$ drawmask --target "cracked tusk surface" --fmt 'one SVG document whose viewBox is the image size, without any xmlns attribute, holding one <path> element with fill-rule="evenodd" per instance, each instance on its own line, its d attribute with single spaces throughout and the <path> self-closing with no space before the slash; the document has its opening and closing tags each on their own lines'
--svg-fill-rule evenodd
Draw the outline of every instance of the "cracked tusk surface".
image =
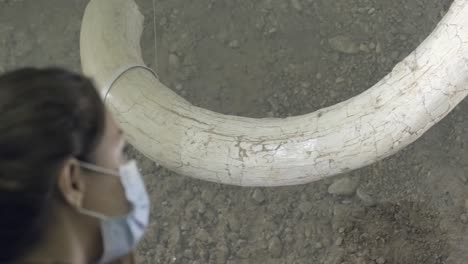
<svg viewBox="0 0 468 264">
<path fill-rule="evenodd" d="M 372 87 L 359 95 L 338 104 L 304 115 L 286 118 L 267 118 L 257 119 L 221 114 L 194 106 L 161 83 L 148 71 L 140 68 L 131 70 L 117 80 L 107 98 L 107 104 L 128 136 L 128 141 L 146 156 L 167 168 L 183 175 L 214 182 L 243 186 L 282 186 L 308 183 L 368 165 L 391 155 L 413 142 L 450 112 L 468 94 L 468 0 L 455 0 L 447 14 L 437 27 L 417 49 L 394 67 L 393 71 Z M 140 41 L 143 18 L 133 0 L 92 0 L 87 6 L 82 23 L 80 48 L 83 73 L 94 79 L 99 89 L 104 93 L 105 85 L 117 69 L 130 64 L 144 64 L 141 54 Z"/>
</svg>

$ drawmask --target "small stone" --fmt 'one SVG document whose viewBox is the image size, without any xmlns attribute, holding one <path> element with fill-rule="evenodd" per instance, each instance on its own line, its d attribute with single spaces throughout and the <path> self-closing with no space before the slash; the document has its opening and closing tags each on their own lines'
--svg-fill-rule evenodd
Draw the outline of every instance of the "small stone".
<svg viewBox="0 0 468 264">
<path fill-rule="evenodd" d="M 330 194 L 337 195 L 345 195 L 343 196 L 349 195 L 353 195 L 355 192 L 358 186 L 358 180 L 354 178 L 345 177 L 337 180 L 332 184 L 329 186 L 328 191 Z"/>
<path fill-rule="evenodd" d="M 179 46 L 177 43 L 178 42 L 175 42 L 171 44 L 169 48 L 169 51 L 172 53 L 174 53 L 178 50 Z"/>
<path fill-rule="evenodd" d="M 301 87 L 306 89 L 310 88 L 311 84 L 308 82 L 301 82 Z"/>
<path fill-rule="evenodd" d="M 175 87 L 177 91 L 181 91 L 183 89 L 183 85 L 179 83 L 175 85 Z"/>
<path fill-rule="evenodd" d="M 159 26 L 165 26 L 167 23 L 168 22 L 166 17 L 162 17 L 160 20 L 159 24 L 161 25 Z"/>
<path fill-rule="evenodd" d="M 206 206 L 203 202 L 199 201 L 198 202 L 198 213 L 203 214 L 206 212 Z"/>
<path fill-rule="evenodd" d="M 295 240 L 293 235 L 292 234 L 288 234 L 284 237 L 286 238 L 284 239 L 287 244 L 290 244 L 294 242 L 294 240 Z"/>
<path fill-rule="evenodd" d="M 460 217 L 461 222 L 465 224 L 468 223 L 468 214 L 464 213 L 465 214 L 461 214 Z"/>
<path fill-rule="evenodd" d="M 209 189 L 204 189 L 201 194 L 201 198 L 207 202 L 212 202 L 214 200 L 215 196 L 215 192 L 213 190 Z"/>
<path fill-rule="evenodd" d="M 182 255 L 187 258 L 190 259 L 194 258 L 193 257 L 193 251 L 189 249 L 188 249 L 184 250 L 184 251 Z"/>
<path fill-rule="evenodd" d="M 376 46 L 372 41 L 369 45 L 370 50 L 371 49 L 375 49 Z"/>
<path fill-rule="evenodd" d="M 226 245 L 218 245 L 215 255 L 216 255 L 216 263 L 226 263 L 227 258 L 228 256 L 229 250 Z"/>
<path fill-rule="evenodd" d="M 386 261 L 383 257 L 379 257 L 376 261 L 377 264 L 385 264 L 386 262 Z"/>
<path fill-rule="evenodd" d="M 376 10 L 375 8 L 370 8 L 368 12 L 369 15 L 374 13 Z"/>
<path fill-rule="evenodd" d="M 323 248 L 323 244 L 319 242 L 318 241 L 315 245 L 316 250 L 317 249 L 319 249 Z"/>
<path fill-rule="evenodd" d="M 275 236 L 271 238 L 268 245 L 268 250 L 273 258 L 279 258 L 281 255 L 283 246 L 281 240 L 276 236 Z"/>
<path fill-rule="evenodd" d="M 343 82 L 346 80 L 342 77 L 338 77 L 335 82 L 338 84 Z"/>
<path fill-rule="evenodd" d="M 180 226 L 180 228 L 182 231 L 186 231 L 189 230 L 190 227 L 189 226 L 187 222 L 183 221 Z"/>
<path fill-rule="evenodd" d="M 256 189 L 253 193 L 252 198 L 259 204 L 263 203 L 265 200 L 265 196 L 261 189 Z"/>
<path fill-rule="evenodd" d="M 316 79 L 320 80 L 322 78 L 322 74 L 321 73 L 317 73 L 316 75 Z"/>
<path fill-rule="evenodd" d="M 375 46 L 376 53 L 381 53 L 382 52 L 382 48 L 380 43 L 377 43 L 376 48 Z"/>
<path fill-rule="evenodd" d="M 217 39 L 222 43 L 226 43 L 227 41 L 228 36 L 228 32 L 224 29 L 222 29 L 217 35 Z"/>
<path fill-rule="evenodd" d="M 170 55 L 169 53 L 169 66 L 173 68 L 178 68 L 180 64 L 180 60 L 178 56 L 175 54 L 171 53 Z"/>
<path fill-rule="evenodd" d="M 240 229 L 240 224 L 237 218 L 232 217 L 228 219 L 228 224 L 231 231 L 238 232 Z"/>
<path fill-rule="evenodd" d="M 302 11 L 302 6 L 300 2 L 298 1 L 300 0 L 291 0 L 291 3 L 295 10 L 296 9 L 298 11 Z"/>
<path fill-rule="evenodd" d="M 368 194 L 361 188 L 358 188 L 356 192 L 357 197 L 362 201 L 364 205 L 368 206 L 372 206 L 376 204 L 376 201 Z"/>
<path fill-rule="evenodd" d="M 239 242 L 243 240 L 239 240 L 238 244 L 237 242 L 237 247 L 239 247 L 239 248 L 236 253 L 236 254 L 239 258 L 244 259 L 249 258 L 249 257 L 251 253 L 251 249 L 249 247 L 243 246 L 246 244 L 243 242 L 241 243 Z"/>
<path fill-rule="evenodd" d="M 267 33 L 268 34 L 270 35 L 271 34 L 275 33 L 277 30 L 277 28 L 275 27 L 273 27 L 269 29 Z"/>
<path fill-rule="evenodd" d="M 341 246 L 343 242 L 343 238 L 341 237 L 337 237 L 339 238 L 335 241 L 335 245 L 337 246 Z"/>
<path fill-rule="evenodd" d="M 368 46 L 362 43 L 362 45 L 361 43 L 359 47 L 360 51 L 366 52 L 369 52 L 370 51 Z"/>
<path fill-rule="evenodd" d="M 234 40 L 230 42 L 229 45 L 230 48 L 238 48 L 240 45 L 238 40 Z"/>
<path fill-rule="evenodd" d="M 197 233 L 195 234 L 195 238 L 202 242 L 208 243 L 212 242 L 212 239 L 209 233 L 204 229 L 199 229 Z"/>
<path fill-rule="evenodd" d="M 468 199 L 466 199 L 465 202 L 464 207 L 465 205 L 465 211 L 468 212 Z"/>
<path fill-rule="evenodd" d="M 328 41 L 331 48 L 339 52 L 345 53 L 348 54 L 354 54 L 359 52 L 359 45 L 350 38 L 346 36 L 341 36 L 341 35 L 329 39 Z"/>
<path fill-rule="evenodd" d="M 306 201 L 299 203 L 298 209 L 303 213 L 308 213 L 313 207 L 313 203 Z"/>
</svg>

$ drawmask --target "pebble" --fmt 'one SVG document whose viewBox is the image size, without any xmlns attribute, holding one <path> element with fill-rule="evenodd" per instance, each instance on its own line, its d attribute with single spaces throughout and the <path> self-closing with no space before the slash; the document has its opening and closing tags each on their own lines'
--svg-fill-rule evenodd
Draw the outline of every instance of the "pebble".
<svg viewBox="0 0 468 264">
<path fill-rule="evenodd" d="M 225 244 L 222 244 L 218 243 L 216 251 L 216 256 L 217 262 L 215 263 L 225 263 L 227 259 L 229 251 L 229 250 Z"/>
<path fill-rule="evenodd" d="M 377 43 L 376 48 L 375 46 L 376 53 L 381 53 L 382 52 L 382 48 L 380 43 Z"/>
<path fill-rule="evenodd" d="M 263 203 L 265 200 L 265 196 L 262 190 L 258 189 L 254 189 L 256 190 L 253 193 L 252 198 L 259 204 Z"/>
<path fill-rule="evenodd" d="M 291 0 L 291 3 L 295 10 L 296 9 L 298 11 L 302 11 L 302 6 L 300 2 L 298 1 L 300 0 Z"/>
<path fill-rule="evenodd" d="M 182 231 L 186 231 L 189 230 L 190 227 L 189 226 L 187 222 L 183 221 L 180 226 L 180 228 Z"/>
<path fill-rule="evenodd" d="M 336 247 L 337 246 L 341 246 L 343 242 L 343 238 L 342 237 L 338 237 L 336 241 L 335 242 Z"/>
<path fill-rule="evenodd" d="M 279 258 L 281 255 L 283 246 L 281 240 L 276 236 L 275 236 L 271 238 L 268 245 L 268 250 L 273 258 Z"/>
<path fill-rule="evenodd" d="M 215 192 L 212 190 L 208 189 L 204 189 L 201 194 L 201 198 L 205 200 L 207 202 L 212 202 L 214 200 L 215 196 Z"/>
<path fill-rule="evenodd" d="M 240 45 L 238 40 L 233 40 L 229 43 L 229 47 L 232 48 L 238 48 Z"/>
<path fill-rule="evenodd" d="M 385 264 L 386 262 L 386 261 L 383 257 L 379 257 L 376 261 L 377 264 Z"/>
<path fill-rule="evenodd" d="M 277 28 L 275 27 L 273 27 L 271 28 L 267 31 L 268 36 L 269 35 L 275 33 L 277 30 Z"/>
<path fill-rule="evenodd" d="M 178 68 L 180 64 L 180 60 L 178 56 L 175 54 L 171 53 L 170 55 L 169 53 L 169 66 L 173 68 Z"/>
<path fill-rule="evenodd" d="M 230 230 L 235 231 L 233 232 L 238 232 L 240 229 L 240 224 L 237 218 L 231 217 L 228 220 L 228 222 Z"/>
<path fill-rule="evenodd" d="M 198 201 L 198 213 L 203 214 L 206 212 L 206 206 L 202 201 Z"/>
<path fill-rule="evenodd" d="M 465 205 L 465 211 L 468 212 L 468 199 L 466 199 L 465 202 L 464 207 Z"/>
<path fill-rule="evenodd" d="M 205 242 L 208 243 L 212 242 L 212 239 L 209 233 L 204 229 L 199 229 L 195 236 L 195 238 L 201 241 L 201 242 Z"/>
<path fill-rule="evenodd" d="M 221 30 L 217 35 L 218 40 L 222 43 L 226 43 L 227 41 L 228 36 L 228 32 L 225 30 Z"/>
<path fill-rule="evenodd" d="M 364 205 L 368 206 L 372 206 L 376 204 L 376 201 L 368 194 L 361 188 L 358 188 L 356 192 L 357 197 L 362 201 Z"/>
<path fill-rule="evenodd" d="M 342 77 L 339 77 L 334 81 L 338 84 L 343 82 L 346 80 Z"/>
<path fill-rule="evenodd" d="M 28 38 L 29 37 L 25 32 L 19 31 L 14 35 L 15 39 L 11 40 L 15 43 L 15 48 L 12 50 L 14 54 L 14 56 L 19 57 L 33 50 L 34 46 L 35 43 Z"/>
<path fill-rule="evenodd" d="M 464 213 L 465 214 L 461 214 L 460 217 L 461 222 L 465 224 L 468 223 L 468 214 Z"/>
<path fill-rule="evenodd" d="M 370 50 L 368 46 L 364 44 L 360 44 L 359 48 L 361 52 L 362 51 L 365 52 L 369 52 Z"/>
<path fill-rule="evenodd" d="M 316 79 L 320 80 L 322 78 L 322 74 L 321 73 L 317 73 L 316 75 Z"/>
<path fill-rule="evenodd" d="M 358 180 L 354 178 L 345 177 L 337 180 L 329 186 L 328 191 L 330 194 L 337 195 L 343 195 L 345 196 L 354 194 L 358 186 Z"/>
<path fill-rule="evenodd" d="M 303 213 L 308 213 L 313 207 L 313 203 L 306 201 L 299 203 L 298 209 Z"/>
<path fill-rule="evenodd" d="M 310 82 L 301 82 L 301 87 L 306 89 L 310 88 L 311 85 Z"/>
<path fill-rule="evenodd" d="M 176 90 L 181 91 L 183 89 L 183 85 L 179 83 L 175 85 Z"/>
<path fill-rule="evenodd" d="M 398 59 L 399 55 L 400 55 L 398 51 L 393 51 L 391 55 L 392 59 L 394 59 L 394 60 Z"/>
<path fill-rule="evenodd" d="M 159 26 L 165 26 L 167 23 L 168 22 L 167 17 L 162 17 L 160 20 L 159 24 L 161 25 Z"/>
<path fill-rule="evenodd" d="M 190 259 L 194 258 L 193 257 L 193 251 L 189 249 L 188 249 L 184 250 L 184 251 L 182 255 L 187 258 Z"/>
<path fill-rule="evenodd" d="M 331 48 L 339 52 L 340 52 L 348 54 L 354 54 L 359 52 L 359 45 L 350 38 L 349 37 L 340 35 L 329 39 L 328 41 Z"/>
</svg>

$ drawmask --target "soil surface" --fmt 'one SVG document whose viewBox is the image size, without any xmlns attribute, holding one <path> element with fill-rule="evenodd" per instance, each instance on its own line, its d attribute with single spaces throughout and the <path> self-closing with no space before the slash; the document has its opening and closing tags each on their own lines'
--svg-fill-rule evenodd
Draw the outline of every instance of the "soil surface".
<svg viewBox="0 0 468 264">
<path fill-rule="evenodd" d="M 394 156 L 354 172 L 305 185 L 269 188 L 244 188 L 200 181 L 179 175 L 159 166 L 131 147 L 127 149 L 128 154 L 139 160 L 153 203 L 151 224 L 146 237 L 138 249 L 140 263 L 239 264 L 247 263 L 290 264 L 310 263 L 337 264 L 407 264 L 468 263 L 468 151 L 465 147 L 468 142 L 468 101 L 464 100 L 453 112 L 416 142 Z M 222 113 L 251 117 L 282 117 L 305 114 L 347 99 L 364 91 L 392 70 L 393 66 L 418 46 L 434 28 L 451 4 L 451 0 L 260 0 L 256 1 L 224 0 L 155 0 L 155 17 L 152 0 L 138 0 L 145 19 L 145 30 L 141 42 L 146 63 L 157 70 L 163 82 L 195 105 Z M 59 65 L 79 72 L 79 29 L 87 0 L 0 0 L 0 72 L 24 66 L 40 66 Z"/>
</svg>

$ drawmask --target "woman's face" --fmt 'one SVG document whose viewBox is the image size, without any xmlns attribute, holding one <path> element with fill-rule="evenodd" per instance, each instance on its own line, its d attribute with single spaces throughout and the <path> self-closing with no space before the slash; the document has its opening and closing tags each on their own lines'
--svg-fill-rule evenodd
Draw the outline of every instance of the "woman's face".
<svg viewBox="0 0 468 264">
<path fill-rule="evenodd" d="M 82 168 L 81 173 L 84 174 L 85 188 L 85 192 L 83 200 L 83 208 L 109 216 L 118 216 L 125 215 L 130 210 L 130 206 L 126 200 L 124 190 L 119 177 L 90 171 Z M 120 166 L 127 162 L 123 151 L 126 143 L 123 132 L 115 121 L 108 109 L 106 112 L 106 122 L 103 136 L 101 141 L 96 148 L 95 157 L 95 165 L 115 171 L 118 174 Z"/>
</svg>

